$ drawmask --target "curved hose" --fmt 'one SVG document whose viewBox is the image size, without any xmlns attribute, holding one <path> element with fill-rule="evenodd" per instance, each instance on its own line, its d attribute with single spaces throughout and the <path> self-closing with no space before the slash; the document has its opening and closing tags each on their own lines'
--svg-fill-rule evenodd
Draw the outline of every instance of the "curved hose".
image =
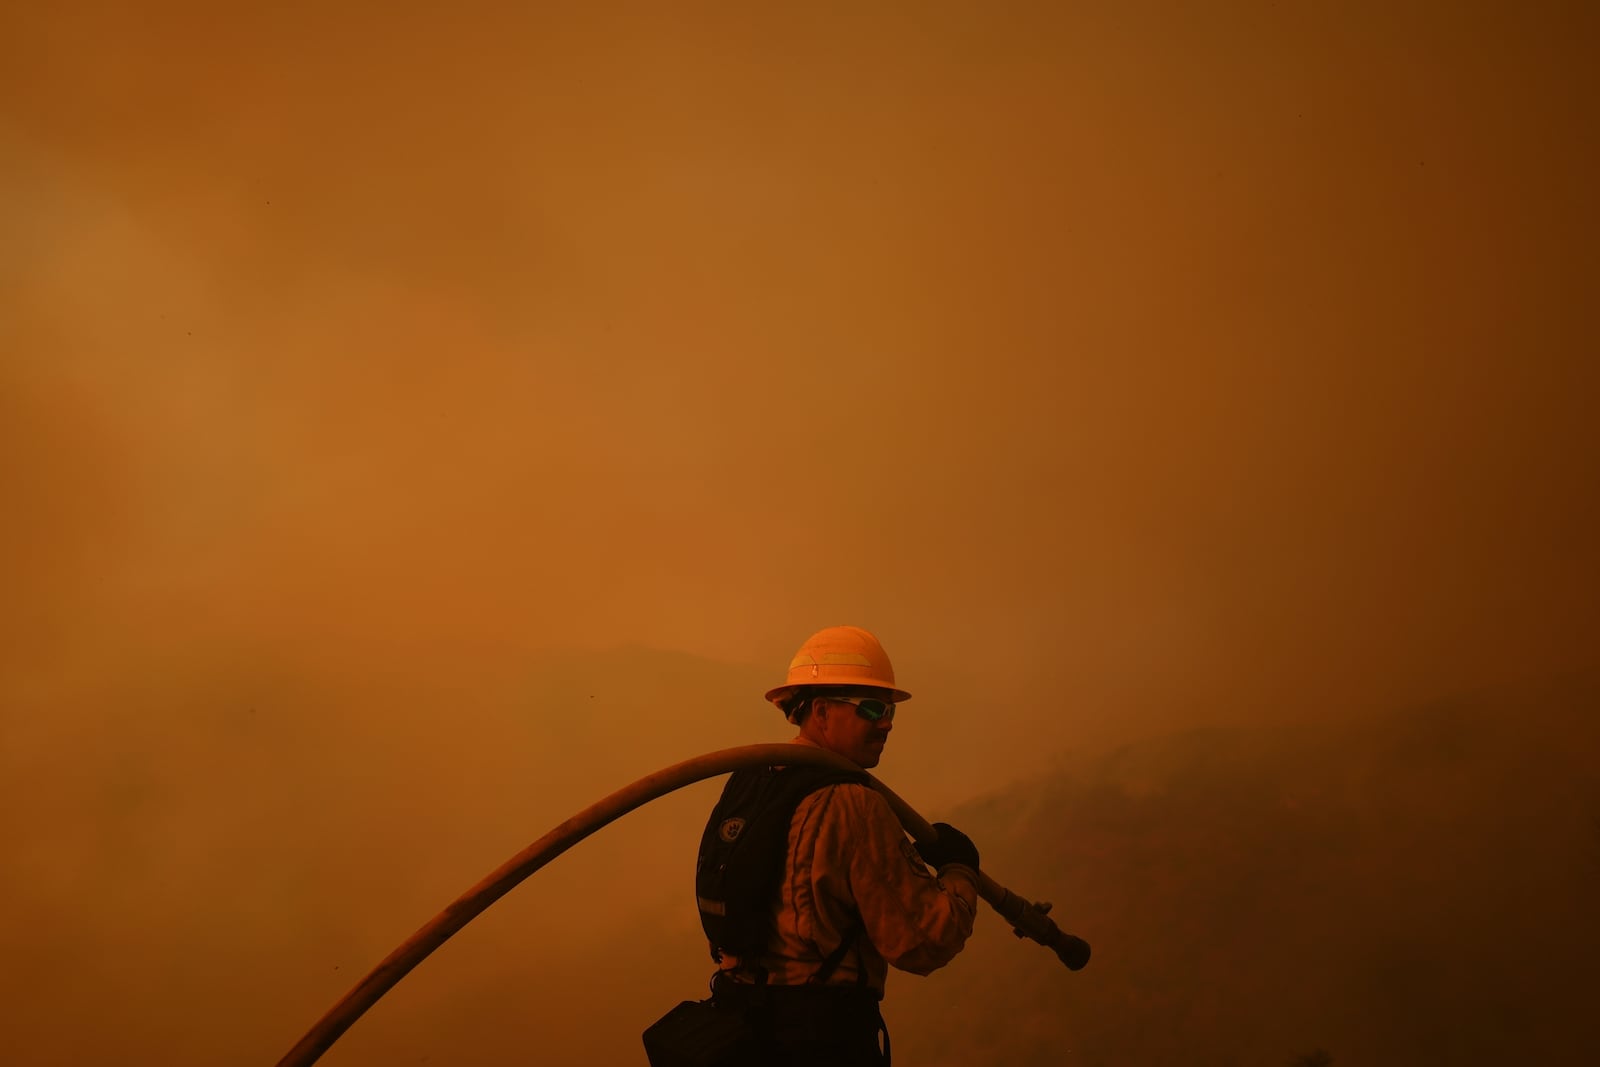
<svg viewBox="0 0 1600 1067">
<path fill-rule="evenodd" d="M 305 1067 L 314 1063 L 359 1017 L 435 949 L 527 877 L 588 836 L 636 808 L 687 785 L 742 768 L 775 765 L 818 765 L 859 772 L 857 764 L 825 750 L 789 743 L 744 746 L 712 752 L 657 771 L 613 793 L 561 823 L 474 885 L 395 949 L 326 1012 L 280 1061 L 276 1067 Z M 1031 905 L 979 872 L 978 893 L 1012 924 L 1019 936 L 1028 936 L 1051 948 L 1074 971 L 1088 962 L 1088 944 L 1061 932 L 1045 914 L 1049 905 Z M 893 791 L 869 775 L 871 786 L 884 795 L 904 827 L 918 841 L 931 841 L 937 836 L 931 826 Z"/>
</svg>

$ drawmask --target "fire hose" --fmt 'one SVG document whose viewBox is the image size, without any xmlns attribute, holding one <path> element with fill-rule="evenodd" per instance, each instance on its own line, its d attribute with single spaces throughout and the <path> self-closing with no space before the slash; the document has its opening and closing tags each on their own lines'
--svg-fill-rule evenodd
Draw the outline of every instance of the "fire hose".
<svg viewBox="0 0 1600 1067">
<path fill-rule="evenodd" d="M 277 1067 L 305 1067 L 315 1062 L 352 1024 L 429 954 L 523 880 L 580 841 L 634 809 L 695 782 L 743 768 L 807 764 L 860 772 L 860 768 L 846 758 L 822 749 L 789 743 L 752 745 L 716 751 L 661 769 L 613 793 L 561 823 L 473 886 L 391 952 L 322 1016 L 278 1063 Z M 1027 937 L 1053 950 L 1069 969 L 1077 971 L 1087 963 L 1091 950 L 1086 942 L 1060 930 L 1046 914 L 1051 905 L 1029 903 L 980 870 L 977 893 L 1011 924 L 1018 937 Z M 937 836 L 931 825 L 889 788 L 869 775 L 869 784 L 885 797 L 904 828 L 918 842 L 932 842 Z"/>
</svg>

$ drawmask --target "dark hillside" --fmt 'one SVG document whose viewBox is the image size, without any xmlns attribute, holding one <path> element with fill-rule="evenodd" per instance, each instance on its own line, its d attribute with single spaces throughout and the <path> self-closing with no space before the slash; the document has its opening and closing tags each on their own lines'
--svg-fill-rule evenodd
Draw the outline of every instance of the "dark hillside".
<svg viewBox="0 0 1600 1067">
<path fill-rule="evenodd" d="M 1596 685 L 1588 678 L 1516 693 L 1486 694 L 1344 724 L 1273 731 L 1199 730 L 1125 748 L 1057 776 L 976 801 L 955 816 L 984 845 L 986 867 L 1021 893 L 1056 897 L 1061 923 L 1092 941 L 1097 953 L 1088 970 L 1070 975 L 1043 951 L 998 935 L 992 912 L 959 965 L 925 983 L 899 979 L 891 992 L 898 1047 L 917 1063 L 1284 1064 L 1324 1049 L 1336 1064 L 1588 1064 L 1600 1061 L 1600 1040 L 1585 1020 L 1600 996 L 1592 962 L 1600 955 L 1600 796 Z"/>
</svg>

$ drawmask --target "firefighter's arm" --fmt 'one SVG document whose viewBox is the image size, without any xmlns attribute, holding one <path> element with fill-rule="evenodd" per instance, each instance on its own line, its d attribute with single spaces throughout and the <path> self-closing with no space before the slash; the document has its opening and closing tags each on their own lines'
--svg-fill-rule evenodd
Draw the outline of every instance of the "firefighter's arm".
<svg viewBox="0 0 1600 1067">
<path fill-rule="evenodd" d="M 976 872 L 962 863 L 951 863 L 936 875 L 928 869 L 882 796 L 863 786 L 839 786 L 840 797 L 851 810 L 857 833 L 848 857 L 849 883 L 871 942 L 894 968 L 924 975 L 950 962 L 963 947 L 973 928 L 977 902 Z"/>
</svg>

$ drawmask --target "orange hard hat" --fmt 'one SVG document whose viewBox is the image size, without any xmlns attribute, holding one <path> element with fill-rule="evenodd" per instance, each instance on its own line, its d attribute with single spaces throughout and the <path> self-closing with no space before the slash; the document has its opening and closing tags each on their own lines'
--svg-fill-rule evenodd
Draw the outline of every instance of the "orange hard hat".
<svg viewBox="0 0 1600 1067">
<path fill-rule="evenodd" d="M 834 626 L 818 631 L 804 642 L 790 663 L 785 683 L 768 691 L 764 699 L 780 706 L 797 689 L 807 686 L 842 686 L 891 690 L 893 702 L 910 700 L 911 694 L 896 687 L 892 665 L 877 638 L 867 630 L 852 626 Z"/>
</svg>

